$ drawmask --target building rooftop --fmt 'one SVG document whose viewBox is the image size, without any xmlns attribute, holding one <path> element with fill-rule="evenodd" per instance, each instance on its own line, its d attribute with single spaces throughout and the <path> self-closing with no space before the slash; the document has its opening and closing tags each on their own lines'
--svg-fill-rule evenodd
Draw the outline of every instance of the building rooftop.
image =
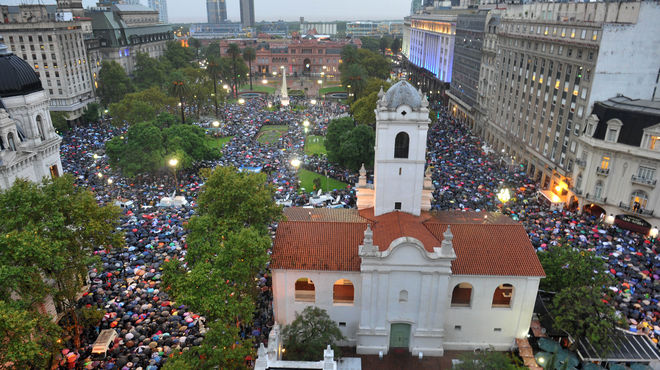
<svg viewBox="0 0 660 370">
<path fill-rule="evenodd" d="M 360 210 L 350 209 L 315 209 L 289 208 L 284 211 L 288 220 L 280 223 L 274 240 L 271 268 L 278 269 L 340 271 L 360 271 L 361 260 L 358 253 L 368 223 L 372 225 L 374 245 L 378 246 L 380 251 L 386 251 L 394 240 L 406 236 L 415 238 L 421 242 L 427 251 L 432 252 L 434 247 L 440 247 L 445 230 L 450 224 L 453 235 L 453 245 L 457 258 L 452 263 L 452 274 L 463 275 L 539 276 L 546 276 L 522 225 L 501 214 L 482 212 L 423 212 L 419 217 L 403 212 L 392 212 L 374 217 L 373 208 Z"/>
<path fill-rule="evenodd" d="M 407 105 L 413 109 L 419 109 L 422 105 L 422 94 L 409 83 L 405 80 L 401 80 L 388 89 L 383 98 L 387 108 L 392 109 L 396 109 L 402 105 Z"/>
<path fill-rule="evenodd" d="M 112 8 L 115 9 L 120 12 L 142 12 L 157 13 L 157 11 L 143 5 L 135 4 L 113 4 Z"/>
<path fill-rule="evenodd" d="M 654 101 L 633 99 L 623 96 L 618 96 L 607 100 L 594 103 L 593 112 L 598 118 L 598 122 L 592 138 L 604 140 L 606 136 L 609 121 L 613 119 L 619 119 L 623 125 L 618 137 L 617 143 L 640 147 L 645 128 L 660 124 L 660 101 Z"/>
<path fill-rule="evenodd" d="M 43 90 L 41 82 L 38 75 L 28 63 L 8 50 L 7 46 L 3 44 L 0 38 L 0 97 L 7 97 L 25 95 L 38 91 Z"/>
</svg>

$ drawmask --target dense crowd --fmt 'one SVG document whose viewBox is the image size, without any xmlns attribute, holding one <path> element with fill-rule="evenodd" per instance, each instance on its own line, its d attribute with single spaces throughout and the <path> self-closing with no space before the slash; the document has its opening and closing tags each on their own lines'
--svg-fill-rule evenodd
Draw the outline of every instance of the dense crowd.
<svg viewBox="0 0 660 370">
<path fill-rule="evenodd" d="M 106 312 L 99 325 L 85 331 L 83 348 L 67 348 L 63 353 L 63 367 L 77 366 L 92 369 L 157 369 L 172 354 L 200 344 L 205 334 L 204 319 L 184 305 L 174 303 L 160 285 L 162 263 L 172 259 L 184 259 L 186 251 L 186 233 L 184 225 L 194 213 L 196 196 L 204 181 L 193 171 L 180 171 L 177 184 L 171 175 L 142 175 L 132 179 L 124 178 L 110 168 L 103 153 L 104 143 L 110 138 L 124 133 L 125 129 L 102 122 L 97 125 L 74 128 L 65 134 L 61 150 L 64 171 L 76 177 L 77 184 L 93 191 L 100 203 L 112 203 L 124 206 L 121 228 L 126 237 L 126 247 L 122 249 L 98 249 L 101 265 L 91 271 L 89 288 L 79 302 L 81 306 L 100 308 Z M 568 243 L 576 247 L 594 251 L 606 261 L 610 273 L 617 278 L 618 284 L 609 288 L 617 293 L 613 305 L 628 318 L 632 329 L 647 332 L 655 341 L 658 335 L 660 262 L 656 257 L 657 244 L 645 236 L 604 225 L 598 217 L 567 211 L 548 211 L 537 197 L 537 185 L 521 172 L 512 172 L 501 166 L 501 158 L 461 123 L 438 107 L 442 117 L 429 128 L 427 161 L 432 170 L 435 188 L 433 208 L 505 212 L 525 225 L 533 245 L 541 253 L 551 245 Z M 221 159 L 203 163 L 198 167 L 231 166 L 244 170 L 264 172 L 277 190 L 276 200 L 291 200 L 293 205 L 306 205 L 311 194 L 300 194 L 296 170 L 290 163 L 293 158 L 299 158 L 305 168 L 354 185 L 358 175 L 329 163 L 324 157 L 304 155 L 305 132 L 301 122 L 309 119 L 312 133 L 323 135 L 329 118 L 347 114 L 347 107 L 338 103 L 320 102 L 315 105 L 293 98 L 292 105 L 305 109 L 272 110 L 265 99 L 256 98 L 225 107 L 220 125 L 216 128 L 209 122 L 196 123 L 208 129 L 210 134 L 234 137 L 223 147 Z M 273 322 L 269 272 L 265 271 L 257 280 L 261 290 L 253 326 L 243 328 L 242 335 L 255 337 L 256 344 L 265 341 Z M 100 330 L 113 328 L 119 334 L 104 358 L 91 358 L 91 346 Z M 287 125 L 289 131 L 270 142 L 259 141 L 259 133 L 264 125 Z M 181 207 L 159 207 L 159 199 L 172 193 L 174 189 L 188 201 Z M 331 192 L 331 196 L 341 198 L 347 207 L 355 204 L 355 193 L 350 188 Z M 512 200 L 504 205 L 497 200 L 497 191 L 503 187 L 513 190 Z M 67 362 L 73 355 L 77 361 Z"/>
</svg>

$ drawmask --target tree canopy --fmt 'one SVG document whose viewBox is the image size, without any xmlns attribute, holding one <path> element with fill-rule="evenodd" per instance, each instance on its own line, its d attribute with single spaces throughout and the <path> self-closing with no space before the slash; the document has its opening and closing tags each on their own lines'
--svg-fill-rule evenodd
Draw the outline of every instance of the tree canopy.
<svg viewBox="0 0 660 370">
<path fill-rule="evenodd" d="M 351 118 L 347 117 L 333 120 L 329 123 L 325 141 L 329 161 L 357 171 L 363 163 L 368 167 L 373 167 L 373 162 L 375 135 L 373 127 L 365 125 L 359 125 L 355 126 Z"/>
<path fill-rule="evenodd" d="M 546 278 L 542 279 L 540 285 L 540 289 L 552 292 L 558 292 L 566 288 L 573 288 L 581 286 L 602 286 L 612 282 L 612 277 L 606 274 L 604 268 L 605 264 L 603 260 L 590 251 L 576 249 L 569 245 L 552 246 L 546 251 L 538 253 L 539 259 L 546 273 Z"/>
<path fill-rule="evenodd" d="M 109 110 L 114 124 L 120 126 L 125 122 L 132 124 L 154 120 L 160 113 L 167 112 L 173 112 L 177 103 L 177 99 L 165 95 L 162 90 L 156 87 L 152 87 L 138 92 L 128 94 L 118 103 L 111 104 Z"/>
<path fill-rule="evenodd" d="M 506 353 L 489 350 L 487 351 L 465 353 L 459 356 L 459 360 L 463 362 L 452 366 L 452 369 L 461 370 L 523 370 L 527 368 L 522 365 L 518 359 Z"/>
<path fill-rule="evenodd" d="M 174 123 L 175 120 L 171 114 L 162 113 L 154 121 L 141 122 L 131 126 L 123 137 L 116 136 L 106 143 L 106 150 L 111 166 L 120 169 L 125 176 L 131 177 L 141 173 L 153 173 L 165 168 L 165 162 L 168 157 L 176 156 L 182 168 L 189 168 L 196 162 L 216 158 L 220 155 L 219 150 L 211 146 L 203 129 L 194 125 L 185 125 Z"/>
<path fill-rule="evenodd" d="M 323 359 L 323 352 L 327 345 L 331 345 L 336 354 L 339 354 L 338 341 L 345 339 L 338 326 L 329 316 L 326 310 L 312 306 L 308 306 L 300 313 L 296 313 L 296 318 L 288 325 L 283 328 L 282 333 L 284 346 L 286 350 L 284 357 L 287 360 L 300 361 L 318 361 Z"/>
<path fill-rule="evenodd" d="M 121 65 L 114 61 L 103 61 L 98 76 L 98 87 L 96 92 L 100 99 L 102 105 L 107 107 L 111 104 L 119 101 L 128 93 L 133 92 L 133 86 L 132 82 L 127 75 Z"/>
<path fill-rule="evenodd" d="M 166 79 L 167 69 L 167 65 L 155 58 L 151 58 L 147 53 L 137 53 L 135 68 L 133 72 L 133 81 L 138 89 L 147 89 L 153 87 L 160 87 L 164 85 Z"/>
<path fill-rule="evenodd" d="M 240 368 L 244 363 L 244 357 L 253 352 L 251 339 L 242 339 L 238 330 L 239 325 L 250 325 L 255 308 L 255 298 L 258 292 L 254 280 L 259 272 L 265 269 L 268 259 L 267 251 L 272 243 L 266 229 L 269 224 L 279 219 L 282 209 L 273 202 L 274 189 L 265 182 L 265 175 L 238 171 L 232 167 L 217 167 L 208 177 L 198 198 L 197 214 L 189 221 L 188 248 L 185 265 L 176 260 L 165 264 L 163 279 L 169 290 L 177 301 L 188 305 L 194 310 L 204 315 L 209 323 L 209 329 L 201 346 L 192 349 L 186 353 L 169 361 L 166 368 L 187 368 L 191 366 L 206 368 L 217 366 L 224 368 Z"/>
<path fill-rule="evenodd" d="M 18 179 L 11 188 L 0 193 L 0 213 L 12 216 L 0 218 L 0 271 L 0 300 L 7 302 L 14 301 L 17 310 L 35 310 L 52 299 L 57 311 L 77 315 L 76 305 L 77 297 L 86 281 L 89 266 L 96 262 L 94 252 L 97 247 L 119 247 L 123 245 L 123 235 L 118 232 L 120 209 L 114 206 L 99 206 L 92 193 L 74 185 L 74 181 L 70 174 L 53 179 L 45 180 L 39 184 Z M 79 333 L 70 333 L 76 342 L 79 338 Z"/>
</svg>

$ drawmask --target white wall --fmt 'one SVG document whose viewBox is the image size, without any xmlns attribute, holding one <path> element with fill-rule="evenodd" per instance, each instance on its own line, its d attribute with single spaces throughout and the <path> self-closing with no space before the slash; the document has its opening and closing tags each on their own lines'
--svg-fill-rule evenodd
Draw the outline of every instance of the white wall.
<svg viewBox="0 0 660 370">
<path fill-rule="evenodd" d="M 347 326 L 339 328 L 347 339 L 346 345 L 355 345 L 360 311 L 361 281 L 359 272 L 326 271 L 290 270 L 272 269 L 273 305 L 275 319 L 282 327 L 292 322 L 295 318 L 295 312 L 301 313 L 307 306 L 315 306 L 326 310 L 332 320 L 338 323 L 345 322 Z M 341 303 L 333 304 L 333 284 L 341 278 L 350 280 L 354 286 L 354 304 Z M 310 278 L 315 286 L 315 302 L 295 302 L 295 282 L 300 278 Z"/>
<path fill-rule="evenodd" d="M 535 277 L 480 276 L 472 275 L 451 275 L 447 298 L 451 303 L 451 295 L 455 286 L 463 282 L 470 283 L 473 287 L 470 307 L 449 307 L 445 327 L 446 338 L 444 344 L 446 350 L 470 350 L 476 348 L 487 348 L 492 345 L 497 350 L 509 350 L 516 338 L 525 337 L 528 333 L 534 306 L 540 278 Z M 513 284 L 514 290 L 510 308 L 492 307 L 493 292 L 501 284 Z M 456 325 L 461 326 L 460 330 L 455 329 Z M 502 331 L 494 331 L 498 327 Z"/>
<path fill-rule="evenodd" d="M 648 2 L 642 2 L 637 23 L 628 25 L 618 24 L 604 24 L 603 31 L 588 107 L 592 106 L 593 102 L 606 100 L 615 96 L 619 93 L 631 98 L 651 100 L 654 88 L 658 86 L 656 80 L 660 67 L 660 29 L 657 24 L 660 17 L 660 3 Z M 656 100 L 660 94 L 660 90 L 656 95 Z"/>
</svg>

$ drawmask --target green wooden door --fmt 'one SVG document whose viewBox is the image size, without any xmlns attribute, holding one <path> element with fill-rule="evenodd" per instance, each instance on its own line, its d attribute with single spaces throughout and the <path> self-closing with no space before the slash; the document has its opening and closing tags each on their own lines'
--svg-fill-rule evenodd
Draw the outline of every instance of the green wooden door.
<svg viewBox="0 0 660 370">
<path fill-rule="evenodd" d="M 408 348 L 409 346 L 410 334 L 411 328 L 410 324 L 400 323 L 391 324 L 390 339 L 390 348 Z"/>
</svg>

